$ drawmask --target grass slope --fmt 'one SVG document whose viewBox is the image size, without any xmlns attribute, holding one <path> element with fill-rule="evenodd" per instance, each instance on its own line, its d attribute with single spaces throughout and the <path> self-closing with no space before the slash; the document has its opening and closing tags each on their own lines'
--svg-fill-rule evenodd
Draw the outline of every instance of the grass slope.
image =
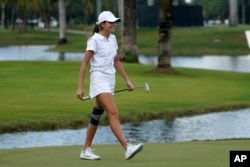
<svg viewBox="0 0 250 167">
<path fill-rule="evenodd" d="M 131 160 L 125 160 L 122 148 L 118 145 L 98 145 L 94 146 L 95 150 L 95 153 L 101 156 L 103 160 L 97 161 L 91 161 L 81 160 L 79 157 L 81 146 L 50 147 L 35 148 L 25 149 L 3 150 L 0 151 L 0 157 L 1 167 L 43 167 L 47 166 L 74 167 L 80 166 L 97 167 L 164 167 L 168 166 L 175 167 L 209 167 L 214 166 L 225 167 L 229 167 L 229 150 L 249 150 L 250 140 L 229 140 L 227 141 L 203 141 L 176 143 L 168 143 L 146 144 L 142 152 L 141 152 Z"/>
<path fill-rule="evenodd" d="M 245 30 L 249 30 L 249 26 L 243 25 L 236 27 L 232 27 L 220 25 L 219 26 L 203 27 L 179 28 L 173 28 L 171 42 L 171 54 L 174 56 L 182 55 L 181 56 L 189 55 L 193 56 L 210 55 L 245 55 L 249 54 L 249 50 L 246 39 L 245 34 Z M 19 33 L 16 31 L 1 29 L 0 27 L 0 46 L 19 45 L 40 45 L 57 44 L 58 40 L 58 32 L 49 32 L 33 30 L 29 29 L 25 32 Z M 158 28 L 139 28 L 137 31 L 137 40 L 138 50 L 139 54 L 150 55 L 157 55 L 158 35 Z M 51 50 L 61 52 L 84 52 L 86 47 L 86 41 L 90 34 L 85 35 L 73 34 L 68 33 L 67 36 L 69 43 L 65 45 L 60 45 Z M 90 30 L 89 26 L 82 26 L 82 31 L 87 27 L 87 31 L 91 31 Z M 120 38 L 117 34 L 118 42 L 120 43 Z"/>
<path fill-rule="evenodd" d="M 93 105 L 93 100 L 82 102 L 76 99 L 77 80 L 80 62 L 0 62 L 0 93 L 0 120 L 0 133 L 27 130 L 43 130 L 63 128 L 75 128 L 85 126 L 88 122 L 90 111 Z M 215 111 L 220 111 L 248 107 L 250 106 L 250 91 L 249 86 L 250 78 L 250 74 L 246 73 L 241 73 L 178 68 L 180 75 L 153 74 L 148 72 L 155 67 L 135 64 L 126 64 L 125 62 L 124 66 L 131 79 L 135 85 L 140 85 L 147 81 L 151 90 L 148 94 L 144 89 L 137 89 L 132 92 L 117 93 L 114 97 L 119 109 L 122 122 L 135 122 L 156 119 L 170 119 L 178 116 L 200 114 Z M 126 87 L 120 76 L 117 76 L 117 89 L 121 89 Z M 88 94 L 89 74 L 86 77 L 85 88 L 86 94 Z M 102 118 L 102 124 L 107 124 L 107 117 Z"/>
</svg>

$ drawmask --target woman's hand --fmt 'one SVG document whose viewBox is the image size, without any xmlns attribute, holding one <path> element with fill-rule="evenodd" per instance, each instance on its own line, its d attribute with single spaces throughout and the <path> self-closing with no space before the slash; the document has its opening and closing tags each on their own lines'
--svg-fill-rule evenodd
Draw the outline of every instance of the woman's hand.
<svg viewBox="0 0 250 167">
<path fill-rule="evenodd" d="M 131 81 L 129 80 L 127 81 L 126 82 L 127 86 L 129 91 L 133 91 L 134 87 Z"/>
<path fill-rule="evenodd" d="M 82 89 L 78 89 L 77 92 L 76 97 L 81 100 L 82 100 L 84 94 Z"/>
</svg>

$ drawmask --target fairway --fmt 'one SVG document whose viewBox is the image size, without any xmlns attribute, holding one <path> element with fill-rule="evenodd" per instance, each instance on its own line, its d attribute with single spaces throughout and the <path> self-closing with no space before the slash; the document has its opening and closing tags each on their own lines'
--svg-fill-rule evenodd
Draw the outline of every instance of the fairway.
<svg viewBox="0 0 250 167">
<path fill-rule="evenodd" d="M 180 116 L 185 116 L 198 114 L 202 114 L 215 111 L 226 111 L 236 109 L 249 107 L 250 95 L 249 84 L 250 78 L 250 74 L 246 73 L 241 73 L 206 70 L 202 70 L 182 68 L 178 68 L 180 75 L 155 74 L 148 72 L 154 68 L 153 66 L 145 66 L 137 64 L 133 64 L 123 63 L 124 67 L 135 85 L 140 85 L 146 82 L 149 84 L 150 92 L 146 92 L 142 89 L 137 89 L 132 92 L 117 93 L 114 97 L 119 108 L 120 117 L 122 123 L 132 122 L 137 123 L 143 121 L 157 119 L 171 119 Z M 84 101 L 84 102 L 77 100 L 75 96 L 77 85 L 77 78 L 80 62 L 0 62 L 0 79 L 0 97 L 1 101 L 0 106 L 0 116 L 1 120 L 0 133 L 35 130 L 49 130 L 71 128 L 81 128 L 87 125 L 90 111 L 93 105 L 93 100 Z M 117 90 L 125 88 L 124 81 L 117 75 Z M 86 94 L 88 92 L 89 76 L 87 76 L 85 83 Z M 104 117 L 101 123 L 107 125 L 107 118 Z"/>
<path fill-rule="evenodd" d="M 125 160 L 123 151 L 120 145 L 116 144 L 112 145 L 94 145 L 95 153 L 101 156 L 103 158 L 98 161 L 81 160 L 79 157 L 81 146 L 49 147 L 22 149 L 0 150 L 0 157 L 1 167 L 53 167 L 51 166 L 70 167 L 84 166 L 91 167 L 163 167 L 205 167 L 229 167 L 229 150 L 250 150 L 250 140 L 228 140 L 226 141 L 198 141 L 178 143 L 167 143 L 145 144 L 143 151 L 141 152 L 131 160 Z"/>
</svg>

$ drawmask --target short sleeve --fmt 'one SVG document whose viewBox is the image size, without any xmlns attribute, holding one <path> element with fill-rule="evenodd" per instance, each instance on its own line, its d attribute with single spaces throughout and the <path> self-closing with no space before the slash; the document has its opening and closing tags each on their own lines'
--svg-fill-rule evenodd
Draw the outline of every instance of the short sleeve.
<svg viewBox="0 0 250 167">
<path fill-rule="evenodd" d="M 118 50 L 118 46 L 116 36 L 112 34 L 112 37 L 115 45 L 115 49 Z"/>
<path fill-rule="evenodd" d="M 87 42 L 87 46 L 86 51 L 92 50 L 90 51 L 96 52 L 96 48 L 97 48 L 95 39 L 91 38 L 89 38 Z"/>
</svg>

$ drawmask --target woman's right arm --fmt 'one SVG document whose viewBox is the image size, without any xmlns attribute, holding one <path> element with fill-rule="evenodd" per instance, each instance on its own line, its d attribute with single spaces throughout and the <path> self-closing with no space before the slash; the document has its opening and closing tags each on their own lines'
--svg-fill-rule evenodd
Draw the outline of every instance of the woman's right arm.
<svg viewBox="0 0 250 167">
<path fill-rule="evenodd" d="M 88 65 L 92 56 L 93 56 L 93 51 L 89 50 L 85 52 L 85 55 L 82 62 L 79 73 L 78 82 L 77 97 L 77 98 L 81 100 L 83 98 L 84 94 L 84 89 L 83 85 L 86 71 L 88 69 Z"/>
</svg>

